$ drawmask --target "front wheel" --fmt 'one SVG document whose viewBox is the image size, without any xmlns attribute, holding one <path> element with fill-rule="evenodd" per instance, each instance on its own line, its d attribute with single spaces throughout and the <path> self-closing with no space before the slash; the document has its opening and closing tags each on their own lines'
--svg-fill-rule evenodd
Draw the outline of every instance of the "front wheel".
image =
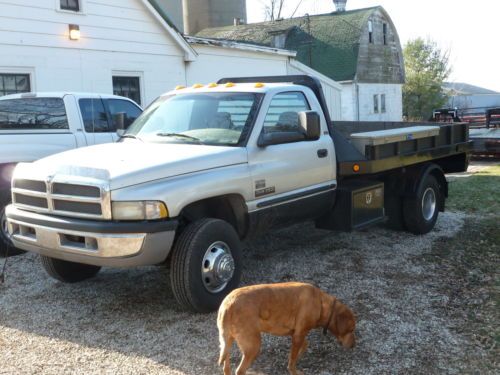
<svg viewBox="0 0 500 375">
<path fill-rule="evenodd" d="M 67 283 L 76 283 L 93 277 L 100 271 L 101 267 L 66 261 L 45 256 L 41 256 L 41 261 L 42 265 L 48 274 L 55 279 Z"/>
<path fill-rule="evenodd" d="M 405 198 L 403 204 L 403 215 L 406 228 L 411 232 L 415 234 L 425 234 L 429 232 L 434 228 L 443 198 L 440 187 L 435 177 L 429 174 L 424 181 L 420 185 L 417 191 L 413 196 Z"/>
<path fill-rule="evenodd" d="M 242 265 L 240 240 L 234 228 L 226 222 L 218 219 L 201 219 L 188 225 L 180 235 L 173 249 L 171 261 L 171 286 L 176 300 L 184 307 L 197 312 L 208 312 L 216 310 L 226 295 L 239 285 Z"/>
</svg>

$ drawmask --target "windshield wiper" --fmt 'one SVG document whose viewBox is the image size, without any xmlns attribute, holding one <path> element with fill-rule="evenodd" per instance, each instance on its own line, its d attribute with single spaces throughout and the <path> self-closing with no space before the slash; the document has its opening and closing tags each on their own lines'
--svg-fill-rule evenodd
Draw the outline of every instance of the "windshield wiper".
<svg viewBox="0 0 500 375">
<path fill-rule="evenodd" d="M 131 134 L 125 134 L 121 136 L 120 135 L 120 139 L 128 138 L 135 139 L 140 140 L 138 141 L 144 142 L 141 138 L 135 135 Z"/>
<path fill-rule="evenodd" d="M 155 135 L 162 137 L 176 137 L 188 139 L 192 141 L 196 142 L 199 144 L 203 144 L 203 142 L 199 139 L 198 138 L 187 135 L 180 133 L 160 133 L 162 132 L 158 133 Z"/>
</svg>

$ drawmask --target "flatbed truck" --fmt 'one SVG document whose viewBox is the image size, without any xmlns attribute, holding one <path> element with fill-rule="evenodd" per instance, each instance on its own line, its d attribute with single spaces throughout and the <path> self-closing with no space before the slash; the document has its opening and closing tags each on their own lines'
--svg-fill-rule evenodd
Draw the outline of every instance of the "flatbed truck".
<svg viewBox="0 0 500 375">
<path fill-rule="evenodd" d="M 76 282 L 92 277 L 103 267 L 128 267 L 169 264 L 171 286 L 176 300 L 185 307 L 199 312 L 214 311 L 225 296 L 239 284 L 242 268 L 242 241 L 266 231 L 307 220 L 314 220 L 317 227 L 334 231 L 352 231 L 384 221 L 394 228 L 422 235 L 432 230 L 449 194 L 444 173 L 466 171 L 470 147 L 467 124 L 353 123 L 331 122 L 319 80 L 308 76 L 279 76 L 275 77 L 227 78 L 211 84 L 180 87 L 163 95 L 145 110 L 117 143 L 78 149 L 51 156 L 33 163 L 19 164 L 14 171 L 12 183 L 12 204 L 6 208 L 8 230 L 15 247 L 40 254 L 43 267 L 53 277 L 64 282 Z"/>
</svg>

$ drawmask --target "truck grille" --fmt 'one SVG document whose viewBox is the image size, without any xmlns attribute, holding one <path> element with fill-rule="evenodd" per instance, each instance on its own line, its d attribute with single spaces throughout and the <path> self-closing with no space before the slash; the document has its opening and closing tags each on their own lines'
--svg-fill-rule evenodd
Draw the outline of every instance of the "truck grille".
<svg viewBox="0 0 500 375">
<path fill-rule="evenodd" d="M 37 212 L 49 213 L 57 215 L 97 219 L 111 219 L 109 192 L 105 185 L 94 181 L 90 184 L 55 181 L 44 181 L 25 179 L 14 179 L 12 192 L 13 202 L 17 207 Z"/>
</svg>

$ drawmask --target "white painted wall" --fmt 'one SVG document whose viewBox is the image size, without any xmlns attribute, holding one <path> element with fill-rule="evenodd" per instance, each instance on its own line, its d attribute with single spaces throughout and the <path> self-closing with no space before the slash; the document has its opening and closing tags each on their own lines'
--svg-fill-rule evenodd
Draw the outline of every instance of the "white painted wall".
<svg viewBox="0 0 500 375">
<path fill-rule="evenodd" d="M 304 65 L 290 59 L 287 54 L 252 50 L 248 46 L 243 49 L 197 44 L 182 48 L 179 43 L 165 28 L 161 21 L 154 16 L 142 0 L 81 0 L 82 12 L 78 13 L 59 10 L 60 0 L 0 0 L 0 73 L 30 73 L 32 91 L 73 91 L 103 93 L 113 93 L 112 77 L 126 75 L 139 77 L 141 85 L 141 105 L 146 106 L 158 96 L 178 85 L 214 82 L 223 77 L 299 74 L 310 74 L 318 76 L 322 82 L 325 94 L 333 119 L 341 119 L 340 85 Z M 69 40 L 69 24 L 79 25 L 82 37 L 77 41 Z M 193 53 L 191 48 L 195 49 L 198 56 Z"/>
<path fill-rule="evenodd" d="M 314 76 L 320 80 L 329 111 L 330 117 L 333 120 L 342 120 L 342 85 L 325 76 L 305 65 L 295 60 L 291 59 L 290 58 L 287 69 L 287 74 L 293 75 L 298 74 L 305 74 Z"/>
<path fill-rule="evenodd" d="M 402 84 L 368 84 L 362 83 L 356 84 L 352 82 L 342 83 L 342 119 L 346 121 L 358 121 L 358 97 L 359 99 L 359 121 L 402 121 Z M 382 113 L 381 102 L 381 96 L 383 93 L 386 97 L 386 111 Z M 374 107 L 374 95 L 378 95 L 379 111 L 375 114 Z"/>
<path fill-rule="evenodd" d="M 114 72 L 139 76 L 141 80 L 142 104 L 146 104 L 176 84 L 185 81 L 184 52 L 147 9 L 140 0 L 82 0 L 82 13 L 60 11 L 58 0 L 0 0 L 0 72 L 25 72 L 32 75 L 32 89 L 40 91 L 86 91 L 112 93 L 112 77 Z M 69 24 L 80 25 L 81 39 L 77 41 L 68 40 Z"/>
<path fill-rule="evenodd" d="M 186 69 L 186 79 L 188 84 L 217 82 L 220 79 L 226 77 L 236 77 L 272 75 L 284 75 L 287 71 L 287 67 L 288 57 L 271 53 L 255 52 L 215 46 L 201 45 L 192 45 L 198 54 L 198 59 L 194 62 L 188 63 Z"/>
</svg>

